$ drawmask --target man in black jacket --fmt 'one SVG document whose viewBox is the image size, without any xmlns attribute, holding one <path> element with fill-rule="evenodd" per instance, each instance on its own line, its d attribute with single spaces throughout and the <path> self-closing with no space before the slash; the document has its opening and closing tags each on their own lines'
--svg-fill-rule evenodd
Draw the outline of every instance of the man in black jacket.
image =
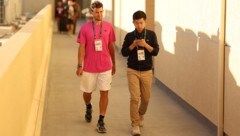
<svg viewBox="0 0 240 136">
<path fill-rule="evenodd" d="M 128 83 L 130 95 L 130 113 L 132 124 L 132 135 L 136 136 L 141 134 L 140 129 L 143 125 L 143 117 L 147 110 L 148 105 L 150 97 L 151 88 L 153 72 L 152 70 L 153 68 L 152 56 L 156 56 L 159 51 L 159 46 L 157 40 L 156 34 L 152 31 L 145 28 L 146 24 L 146 14 L 142 11 L 136 11 L 133 15 L 133 23 L 135 27 L 135 30 L 129 33 L 125 37 L 124 42 L 122 46 L 121 52 L 124 57 L 128 57 L 128 63 L 127 61 L 128 68 L 127 73 L 128 79 Z"/>
</svg>

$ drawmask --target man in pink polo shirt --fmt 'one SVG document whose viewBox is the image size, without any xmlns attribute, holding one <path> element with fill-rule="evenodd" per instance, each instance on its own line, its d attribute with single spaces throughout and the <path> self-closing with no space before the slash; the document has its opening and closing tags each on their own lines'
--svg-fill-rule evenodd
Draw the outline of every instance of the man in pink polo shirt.
<svg viewBox="0 0 240 136">
<path fill-rule="evenodd" d="M 98 132 L 101 133 L 105 133 L 106 129 L 104 125 L 104 119 L 107 108 L 108 102 L 108 92 L 111 87 L 112 77 L 115 73 L 116 68 L 115 67 L 114 41 L 116 40 L 113 28 L 111 24 L 107 22 L 102 20 L 103 16 L 103 5 L 100 1 L 96 1 L 91 4 L 91 11 L 94 19 L 82 25 L 77 40 L 80 44 L 78 52 L 78 64 L 76 74 L 82 77 L 80 84 L 80 88 L 83 92 L 83 97 L 86 105 L 86 109 L 85 120 L 90 123 L 92 119 L 92 114 L 91 95 L 94 90 L 100 90 L 100 101 L 99 106 L 100 112 L 99 119 L 97 124 Z"/>
</svg>

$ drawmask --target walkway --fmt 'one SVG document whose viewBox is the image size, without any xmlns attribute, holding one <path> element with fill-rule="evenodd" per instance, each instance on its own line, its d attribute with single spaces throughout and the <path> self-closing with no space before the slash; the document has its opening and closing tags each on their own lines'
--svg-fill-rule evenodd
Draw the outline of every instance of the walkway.
<svg viewBox="0 0 240 136">
<path fill-rule="evenodd" d="M 80 79 L 75 74 L 77 59 L 78 44 L 76 42 L 76 34 L 72 37 L 54 32 L 53 39 L 51 61 L 49 71 L 48 86 L 46 100 L 45 115 L 43 121 L 43 125 L 42 136 L 111 136 L 130 136 L 131 132 L 129 110 L 129 97 L 126 74 L 126 61 L 117 50 L 116 52 L 117 72 L 113 79 L 112 88 L 109 94 L 109 104 L 105 121 L 108 132 L 105 134 L 98 134 L 96 130 L 96 125 L 98 118 L 98 111 L 99 91 L 94 92 L 92 102 L 94 111 L 92 123 L 86 123 L 84 119 L 85 107 L 82 97 L 82 93 L 78 89 Z M 143 128 L 141 128 L 142 136 L 216 136 L 216 131 L 207 125 L 188 110 L 180 105 L 178 101 L 172 99 L 173 97 L 162 90 L 155 84 L 153 84 L 151 99 L 148 111 L 145 117 L 145 124 Z"/>
</svg>

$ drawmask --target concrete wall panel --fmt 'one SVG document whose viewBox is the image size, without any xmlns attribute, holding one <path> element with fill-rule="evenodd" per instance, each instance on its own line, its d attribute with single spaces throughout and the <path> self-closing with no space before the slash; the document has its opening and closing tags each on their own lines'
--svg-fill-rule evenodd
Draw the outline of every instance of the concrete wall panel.
<svg viewBox="0 0 240 136">
<path fill-rule="evenodd" d="M 238 136 L 240 133 L 240 128 L 239 130 L 240 122 L 240 69 L 240 40 L 239 35 L 240 37 L 240 13 L 239 15 L 240 10 L 238 6 L 240 3 L 240 1 L 236 0 L 228 0 L 226 10 L 227 8 L 226 17 L 226 43 L 228 46 L 224 49 L 226 49 L 225 58 L 225 94 L 224 101 L 225 99 L 224 108 L 224 131 L 231 136 Z"/>
<path fill-rule="evenodd" d="M 180 1 L 170 0 L 169 1 L 163 0 L 156 0 L 155 5 L 155 26 L 156 24 L 155 30 L 157 33 L 159 39 L 160 49 L 160 54 L 155 59 L 155 76 L 184 100 L 195 108 L 212 122 L 217 125 L 218 121 L 218 55 L 219 33 L 221 14 L 221 1 L 216 0 L 210 1 L 206 0 L 198 1 L 184 0 Z"/>
<path fill-rule="evenodd" d="M 50 4 L 43 9 L 31 20 L 20 30 L 14 35 L 5 43 L 1 46 L 0 53 L 0 89 L 2 94 L 0 97 L 0 136 L 39 136 L 40 132 L 43 109 L 46 80 L 47 75 L 52 35 L 52 12 Z"/>
</svg>

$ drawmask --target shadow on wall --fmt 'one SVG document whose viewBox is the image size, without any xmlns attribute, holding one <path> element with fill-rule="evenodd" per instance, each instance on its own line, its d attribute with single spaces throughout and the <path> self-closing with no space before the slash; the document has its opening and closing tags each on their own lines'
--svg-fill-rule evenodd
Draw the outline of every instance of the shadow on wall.
<svg viewBox="0 0 240 136">
<path fill-rule="evenodd" d="M 164 84 L 169 88 L 176 94 L 193 107 L 208 119 L 214 124 L 217 124 L 218 116 L 217 112 L 218 100 L 218 85 L 219 55 L 219 30 L 216 35 L 212 35 L 210 38 L 205 32 L 200 32 L 196 33 L 190 29 L 184 29 L 178 26 L 176 28 L 176 33 L 174 43 L 166 43 L 170 41 L 166 41 L 164 43 L 170 45 L 163 45 L 163 31 L 161 24 L 157 21 L 155 28 L 157 35 L 160 48 L 159 56 L 155 60 L 155 76 Z M 226 65 L 225 73 L 229 73 L 228 81 L 227 82 L 231 83 L 233 90 L 240 90 L 240 88 L 237 84 L 236 80 L 230 70 L 228 65 Z M 169 40 L 169 36 L 172 36 L 172 32 L 165 30 L 164 33 L 164 38 L 167 38 Z M 173 47 L 174 53 L 169 52 L 167 48 L 172 45 Z M 225 98 L 226 94 L 237 93 L 235 92 L 225 92 Z M 229 57 L 225 56 L 226 61 L 229 61 Z M 239 112 L 240 109 L 236 109 L 235 113 Z M 233 109 L 230 107 L 225 107 L 225 109 Z M 228 91 L 226 87 L 224 91 Z M 234 127 L 238 124 L 233 124 Z M 239 99 L 235 99 L 236 102 Z M 235 117 L 239 117 L 236 114 Z"/>
<path fill-rule="evenodd" d="M 163 30 L 161 25 L 159 22 L 155 22 L 155 28 L 159 41 L 160 51 L 158 57 L 156 57 L 155 62 L 155 77 L 170 89 L 178 96 L 183 100 L 190 105 L 200 113 L 214 124 L 217 124 L 218 116 L 217 110 L 218 96 L 217 88 L 218 78 L 218 40 L 219 34 L 210 37 L 206 34 L 202 32 L 196 33 L 190 29 L 184 29 L 178 26 L 174 30 Z M 169 46 L 174 51 L 170 52 L 168 50 Z"/>
<path fill-rule="evenodd" d="M 192 30 L 188 29 L 184 29 L 180 27 L 176 27 L 176 38 L 174 43 L 169 43 L 175 45 L 172 47 L 174 50 L 174 54 L 170 53 L 165 48 L 168 46 L 164 46 L 162 40 L 162 27 L 160 23 L 156 23 L 156 32 L 158 37 L 160 48 L 160 53 L 157 59 L 156 64 L 160 63 L 155 68 L 159 68 L 159 72 L 156 76 L 160 78 L 160 80 L 177 94 L 188 102 L 191 101 L 193 95 L 201 101 L 206 97 L 213 97 L 211 96 L 199 96 L 199 93 L 194 92 L 199 91 L 210 90 L 217 94 L 217 90 L 218 70 L 218 35 L 216 36 L 208 37 L 208 35 L 202 32 L 195 34 Z M 171 34 L 171 32 L 165 31 L 164 34 Z M 166 36 L 167 38 L 170 36 Z"/>
<path fill-rule="evenodd" d="M 238 126 L 240 125 L 240 119 L 239 121 L 240 115 L 240 109 L 239 105 L 240 103 L 239 99 L 240 95 L 240 87 L 238 83 L 236 83 L 240 81 L 235 79 L 240 76 L 238 73 L 239 73 L 239 71 L 236 73 L 236 69 L 239 68 L 239 54 L 239 50 L 240 49 L 236 50 L 233 48 L 226 46 L 225 49 L 226 49 L 225 54 L 226 63 L 225 64 L 225 84 L 224 101 L 225 99 L 224 108 L 224 125 L 225 123 L 224 131 L 226 131 L 229 135 L 236 136 L 234 135 L 239 135 L 240 131 Z M 232 70 L 231 72 L 231 69 L 235 69 L 235 73 L 236 75 L 235 76 Z"/>
</svg>

